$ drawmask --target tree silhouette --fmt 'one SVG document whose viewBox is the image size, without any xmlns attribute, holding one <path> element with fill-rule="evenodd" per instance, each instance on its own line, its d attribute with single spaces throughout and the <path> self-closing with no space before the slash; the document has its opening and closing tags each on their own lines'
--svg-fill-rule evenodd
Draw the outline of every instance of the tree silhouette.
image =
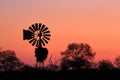
<svg viewBox="0 0 120 80">
<path fill-rule="evenodd" d="M 73 43 L 71 44 L 69 44 L 67 50 L 61 53 L 62 57 L 61 66 L 63 70 L 65 69 L 69 70 L 70 69 L 74 70 L 79 69 L 83 69 L 88 68 L 86 69 L 90 68 L 90 63 L 93 59 L 95 55 L 94 51 L 93 53 L 92 50 L 89 44 L 85 44 L 81 43 L 82 44 Z"/>
<path fill-rule="evenodd" d="M 114 68 L 114 66 L 111 61 L 106 59 L 107 60 L 102 60 L 98 62 L 98 68 L 102 70 L 110 70 Z"/>
<path fill-rule="evenodd" d="M 120 68 L 120 55 L 116 57 L 114 63 L 119 70 Z"/>
<path fill-rule="evenodd" d="M 12 70 L 19 70 L 21 69 L 26 65 L 20 61 L 16 56 L 14 51 L 10 50 L 5 50 L 7 51 L 0 51 L 0 71 L 12 71 L 10 70 L 14 71 Z"/>
<path fill-rule="evenodd" d="M 48 54 L 48 51 L 47 48 L 42 48 L 42 47 L 39 47 L 35 49 L 35 56 L 36 56 L 36 61 L 37 63 L 36 63 L 36 67 L 39 67 L 40 68 L 41 64 L 40 63 L 42 63 L 42 65 L 44 67 L 44 61 L 46 60 Z M 39 63 L 39 62 L 41 62 Z"/>
</svg>

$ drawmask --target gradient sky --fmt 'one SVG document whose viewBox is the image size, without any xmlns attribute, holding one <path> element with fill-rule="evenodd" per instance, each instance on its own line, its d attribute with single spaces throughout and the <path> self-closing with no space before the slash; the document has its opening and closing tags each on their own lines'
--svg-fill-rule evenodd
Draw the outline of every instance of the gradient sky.
<svg viewBox="0 0 120 80">
<path fill-rule="evenodd" d="M 53 57 L 59 58 L 60 56 L 60 52 L 65 50 L 67 47 L 67 45 L 73 42 L 80 43 L 89 43 L 94 51 L 96 52 L 96 55 L 95 60 L 104 59 L 113 59 L 117 56 L 120 55 L 120 0 L 0 0 L 0 47 L 4 50 L 8 49 L 13 50 L 17 53 L 16 54 L 20 59 L 22 61 L 29 64 L 34 65 L 35 63 L 34 51 L 35 47 L 31 46 L 32 45 L 27 42 L 29 41 L 23 41 L 23 36 L 22 31 L 23 29 L 27 29 L 31 24 L 36 23 L 42 23 L 49 27 L 50 30 L 52 35 L 51 40 L 47 46 L 46 46 L 49 50 L 49 55 L 53 55 Z"/>
</svg>

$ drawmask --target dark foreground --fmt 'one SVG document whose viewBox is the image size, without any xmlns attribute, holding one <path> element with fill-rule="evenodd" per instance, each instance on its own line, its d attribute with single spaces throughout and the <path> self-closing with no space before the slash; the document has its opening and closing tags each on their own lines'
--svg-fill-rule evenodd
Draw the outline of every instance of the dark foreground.
<svg viewBox="0 0 120 80">
<path fill-rule="evenodd" d="M 87 70 L 71 71 L 55 71 L 57 72 L 53 71 L 37 70 L 33 70 L 35 71 L 17 71 L 1 72 L 0 75 L 0 80 L 120 80 L 120 70 Z"/>
</svg>

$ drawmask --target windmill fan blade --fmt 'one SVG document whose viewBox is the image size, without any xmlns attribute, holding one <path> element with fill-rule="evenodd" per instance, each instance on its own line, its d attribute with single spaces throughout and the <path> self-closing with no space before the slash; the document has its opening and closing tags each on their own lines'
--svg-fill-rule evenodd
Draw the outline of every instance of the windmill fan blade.
<svg viewBox="0 0 120 80">
<path fill-rule="evenodd" d="M 36 44 L 36 47 L 39 47 L 39 39 Z"/>
<path fill-rule="evenodd" d="M 50 33 L 50 31 L 46 31 L 42 33 L 46 34 L 44 33 Z"/>
<path fill-rule="evenodd" d="M 40 32 L 41 31 L 45 28 L 45 25 L 42 25 Z"/>
<path fill-rule="evenodd" d="M 29 42 L 30 43 L 32 43 L 35 39 L 36 38 L 32 38 Z"/>
<path fill-rule="evenodd" d="M 36 44 L 37 40 L 35 39 L 32 44 L 34 46 Z"/>
<path fill-rule="evenodd" d="M 32 27 L 35 32 L 36 30 L 36 28 L 34 24 L 30 27 Z"/>
<path fill-rule="evenodd" d="M 43 38 L 43 41 L 48 44 L 48 41 L 47 40 Z"/>
<path fill-rule="evenodd" d="M 43 29 L 42 32 L 46 31 L 48 28 L 47 27 Z"/>
<path fill-rule="evenodd" d="M 44 37 L 45 39 L 50 40 L 50 38 L 48 37 Z"/>
<path fill-rule="evenodd" d="M 41 25 L 43 24 L 39 23 L 39 31 L 41 29 Z"/>
<path fill-rule="evenodd" d="M 43 36 L 49 36 L 50 37 L 52 35 L 48 34 L 44 34 Z"/>
<path fill-rule="evenodd" d="M 29 29 L 30 31 L 35 32 L 35 30 L 33 30 L 33 29 L 30 25 Z"/>
<path fill-rule="evenodd" d="M 36 23 L 35 26 L 36 26 L 36 30 L 38 30 L 38 23 Z"/>
<path fill-rule="evenodd" d="M 43 40 L 42 39 L 40 40 L 42 45 L 45 46 L 45 44 Z"/>
</svg>

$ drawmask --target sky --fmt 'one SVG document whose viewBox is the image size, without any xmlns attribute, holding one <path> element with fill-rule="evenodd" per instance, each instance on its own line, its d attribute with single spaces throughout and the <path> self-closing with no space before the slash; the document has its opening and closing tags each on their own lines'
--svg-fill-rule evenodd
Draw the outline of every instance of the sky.
<svg viewBox="0 0 120 80">
<path fill-rule="evenodd" d="M 120 0 L 0 0 L 0 48 L 1 46 L 3 50 L 9 49 L 7 50 L 13 50 L 15 51 L 18 58 L 28 64 L 33 65 L 35 64 L 35 59 L 34 55 L 35 47 L 32 46 L 28 41 L 24 41 L 23 38 L 23 29 L 28 29 L 28 27 L 35 23 L 40 23 L 44 24 L 48 27 L 51 32 L 51 39 L 47 45 L 44 47 L 48 48 L 49 52 L 48 57 L 52 55 L 54 58 L 58 59 L 62 56 L 59 54 L 67 49 L 67 45 L 74 42 L 79 43 L 88 43 L 92 48 L 94 52 L 96 52 L 95 60 L 105 59 L 109 59 L 113 60 L 116 56 L 120 55 L 120 25 Z"/>
</svg>

